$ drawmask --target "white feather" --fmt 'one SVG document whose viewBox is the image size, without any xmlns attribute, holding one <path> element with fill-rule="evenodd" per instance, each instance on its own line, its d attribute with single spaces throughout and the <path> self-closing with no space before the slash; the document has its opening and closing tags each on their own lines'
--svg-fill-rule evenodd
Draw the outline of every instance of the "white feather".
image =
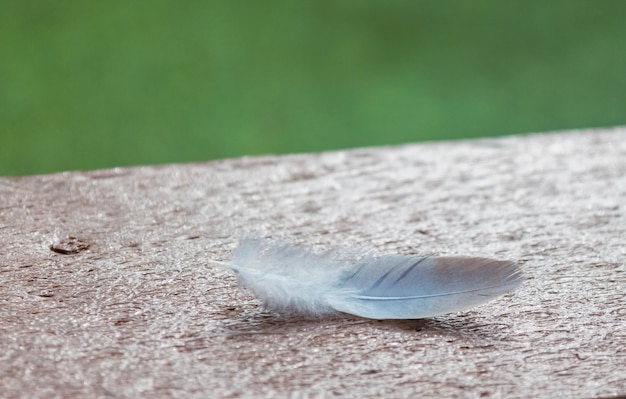
<svg viewBox="0 0 626 399">
<path fill-rule="evenodd" d="M 373 319 L 412 319 L 430 317 L 464 310 L 491 300 L 518 287 L 522 281 L 521 271 L 517 265 L 511 262 L 482 258 L 460 257 L 426 257 L 422 258 L 397 255 L 387 255 L 376 258 L 368 255 L 355 262 L 342 260 L 330 252 L 319 254 L 306 249 L 285 244 L 274 244 L 258 239 L 243 239 L 235 251 L 232 263 L 212 262 L 231 269 L 237 273 L 239 284 L 251 290 L 268 309 L 284 313 L 294 313 L 318 317 L 341 312 Z"/>
</svg>

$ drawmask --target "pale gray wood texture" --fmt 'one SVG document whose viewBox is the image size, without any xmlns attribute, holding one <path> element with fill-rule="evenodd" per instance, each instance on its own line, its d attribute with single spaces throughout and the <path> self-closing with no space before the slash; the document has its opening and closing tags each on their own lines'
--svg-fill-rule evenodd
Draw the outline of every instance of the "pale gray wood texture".
<svg viewBox="0 0 626 399">
<path fill-rule="evenodd" d="M 432 143 L 290 156 L 234 159 L 208 163 L 120 169 L 0 179 L 0 397 L 98 397 L 452 397 L 587 398 L 626 394 L 626 129 L 607 129 L 482 140 Z M 206 259 L 227 260 L 239 237 L 246 235 L 285 240 L 321 249 L 341 247 L 407 254 L 472 255 L 514 260 L 522 264 L 527 280 L 518 291 L 467 312 L 418 321 L 375 321 L 349 317 L 326 320 L 286 319 L 263 310 L 256 299 L 238 288 L 232 274 L 204 267 Z"/>
</svg>

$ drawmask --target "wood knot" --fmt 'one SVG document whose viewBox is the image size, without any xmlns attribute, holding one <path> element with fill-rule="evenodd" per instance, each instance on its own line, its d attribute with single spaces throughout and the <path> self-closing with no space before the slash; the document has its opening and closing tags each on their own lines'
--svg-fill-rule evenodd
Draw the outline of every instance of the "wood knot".
<svg viewBox="0 0 626 399">
<path fill-rule="evenodd" d="M 81 239 L 74 236 L 70 236 L 56 243 L 51 245 L 50 248 L 54 252 L 66 255 L 72 254 L 76 254 L 88 249 L 91 245 L 89 243 Z"/>
</svg>

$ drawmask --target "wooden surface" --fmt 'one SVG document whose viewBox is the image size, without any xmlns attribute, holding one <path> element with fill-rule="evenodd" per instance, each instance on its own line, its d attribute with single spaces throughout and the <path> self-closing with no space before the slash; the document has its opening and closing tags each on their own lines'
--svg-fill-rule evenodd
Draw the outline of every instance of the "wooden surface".
<svg viewBox="0 0 626 399">
<path fill-rule="evenodd" d="M 0 396 L 8 398 L 97 397 L 230 397 L 473 397 L 594 398 L 626 393 L 626 132 L 624 128 L 470 141 L 433 143 L 292 156 L 234 159 L 208 163 L 122 169 L 0 179 Z M 264 311 L 253 297 L 238 288 L 232 275 L 205 267 L 206 259 L 228 260 L 240 236 L 268 237 L 323 249 L 341 247 L 408 254 L 474 255 L 514 260 L 522 265 L 527 280 L 517 292 L 467 312 L 417 321 L 376 321 L 349 317 L 326 320 L 287 319 Z"/>
</svg>

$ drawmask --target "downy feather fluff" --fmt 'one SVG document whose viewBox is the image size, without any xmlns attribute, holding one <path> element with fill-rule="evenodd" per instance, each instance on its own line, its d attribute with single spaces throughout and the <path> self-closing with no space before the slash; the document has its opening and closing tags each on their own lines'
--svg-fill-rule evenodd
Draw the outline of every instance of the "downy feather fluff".
<svg viewBox="0 0 626 399">
<path fill-rule="evenodd" d="M 410 319 L 423 318 L 461 311 L 488 301 L 513 290 L 521 284 L 522 276 L 518 266 L 512 262 L 472 257 L 416 257 L 396 255 L 385 255 L 380 257 L 366 256 L 354 262 L 342 260 L 333 252 L 320 253 L 287 244 L 275 244 L 259 239 L 243 239 L 235 251 L 232 263 L 212 262 L 236 271 L 239 284 L 251 290 L 263 303 L 266 308 L 283 313 L 298 314 L 318 317 L 341 312 L 372 319 Z"/>
</svg>

